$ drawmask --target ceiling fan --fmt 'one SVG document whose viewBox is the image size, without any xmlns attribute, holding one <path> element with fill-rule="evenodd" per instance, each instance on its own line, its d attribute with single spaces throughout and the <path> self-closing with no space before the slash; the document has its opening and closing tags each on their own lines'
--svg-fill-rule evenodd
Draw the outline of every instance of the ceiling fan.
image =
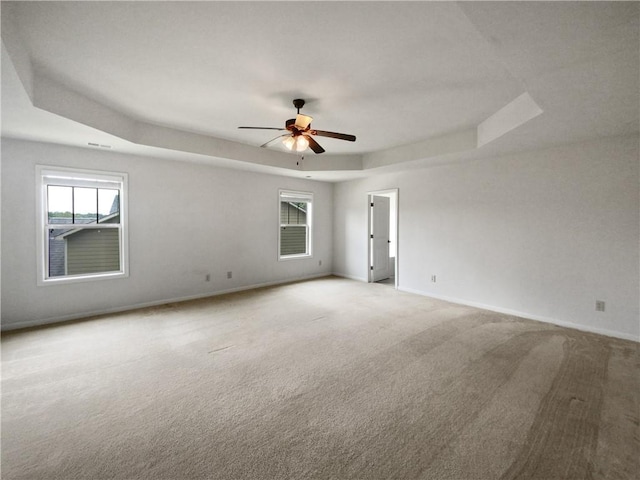
<svg viewBox="0 0 640 480">
<path fill-rule="evenodd" d="M 305 100 L 301 99 L 294 99 L 293 104 L 297 111 L 297 115 L 295 119 L 290 119 L 285 122 L 285 128 L 271 127 L 250 127 L 242 126 L 237 128 L 242 129 L 251 129 L 287 131 L 289 132 L 278 136 L 262 145 L 260 147 L 266 147 L 273 142 L 283 137 L 283 143 L 287 149 L 298 152 L 301 152 L 310 147 L 317 155 L 326 151 L 317 143 L 313 136 L 321 136 L 354 142 L 357 138 L 353 135 L 345 134 L 320 130 L 312 129 L 311 126 L 312 117 L 306 115 L 300 114 L 300 109 L 305 105 Z"/>
</svg>

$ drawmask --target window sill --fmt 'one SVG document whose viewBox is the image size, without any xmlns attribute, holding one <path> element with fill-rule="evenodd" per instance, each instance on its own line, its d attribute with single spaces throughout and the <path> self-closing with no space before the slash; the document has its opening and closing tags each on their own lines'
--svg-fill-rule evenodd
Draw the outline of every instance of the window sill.
<svg viewBox="0 0 640 480">
<path fill-rule="evenodd" d="M 127 272 L 109 272 L 111 273 L 100 274 L 56 277 L 38 280 L 37 285 L 41 286 L 64 285 L 69 284 L 82 283 L 94 281 L 122 278 L 126 278 L 129 276 Z"/>
<path fill-rule="evenodd" d="M 280 256 L 278 257 L 278 261 L 283 261 L 299 259 L 313 258 L 313 254 L 300 254 L 298 255 L 294 255 Z"/>
</svg>

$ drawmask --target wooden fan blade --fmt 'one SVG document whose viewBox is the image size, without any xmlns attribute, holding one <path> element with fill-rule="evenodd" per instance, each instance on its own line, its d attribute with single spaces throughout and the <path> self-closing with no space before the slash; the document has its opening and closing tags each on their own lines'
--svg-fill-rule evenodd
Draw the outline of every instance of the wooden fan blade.
<svg viewBox="0 0 640 480">
<path fill-rule="evenodd" d="M 354 142 L 357 138 L 353 135 L 319 130 L 311 130 L 309 133 L 313 135 L 328 137 L 349 141 Z"/>
<path fill-rule="evenodd" d="M 270 127 L 255 127 L 241 126 L 236 128 L 241 129 L 251 129 L 270 130 L 277 130 L 281 131 L 285 130 L 284 128 Z"/>
<path fill-rule="evenodd" d="M 312 117 L 305 115 L 301 114 L 297 114 L 295 122 L 295 126 L 300 130 L 302 131 L 306 130 L 311 123 L 313 119 Z"/>
<path fill-rule="evenodd" d="M 281 138 L 286 137 L 291 135 L 288 133 L 286 134 L 280 135 L 272 139 L 260 146 L 262 148 L 266 147 L 271 143 Z"/>
<path fill-rule="evenodd" d="M 309 144 L 309 146 L 316 154 L 320 154 L 326 151 L 309 135 L 304 135 L 304 137 L 308 140 Z"/>
</svg>

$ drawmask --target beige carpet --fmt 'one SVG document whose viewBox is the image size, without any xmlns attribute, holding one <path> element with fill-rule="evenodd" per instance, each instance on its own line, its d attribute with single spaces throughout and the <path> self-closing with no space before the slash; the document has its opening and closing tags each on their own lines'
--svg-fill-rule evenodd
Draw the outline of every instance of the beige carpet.
<svg viewBox="0 0 640 480">
<path fill-rule="evenodd" d="M 639 472 L 639 344 L 575 331 L 399 292 L 390 287 L 329 277 L 322 279 L 113 315 L 62 325 L 7 334 L 2 339 L 2 479 L 177 479 L 200 478 L 235 479 L 633 479 Z"/>
</svg>

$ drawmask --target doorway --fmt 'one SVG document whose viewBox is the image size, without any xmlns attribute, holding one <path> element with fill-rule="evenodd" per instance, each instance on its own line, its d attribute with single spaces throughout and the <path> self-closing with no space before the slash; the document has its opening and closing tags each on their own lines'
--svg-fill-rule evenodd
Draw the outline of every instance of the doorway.
<svg viewBox="0 0 640 480">
<path fill-rule="evenodd" d="M 399 207 L 398 200 L 399 190 L 395 188 L 368 193 L 368 209 L 369 213 L 368 232 L 368 268 L 369 274 L 367 281 L 390 285 L 398 288 L 399 273 L 398 268 L 398 215 Z"/>
</svg>

